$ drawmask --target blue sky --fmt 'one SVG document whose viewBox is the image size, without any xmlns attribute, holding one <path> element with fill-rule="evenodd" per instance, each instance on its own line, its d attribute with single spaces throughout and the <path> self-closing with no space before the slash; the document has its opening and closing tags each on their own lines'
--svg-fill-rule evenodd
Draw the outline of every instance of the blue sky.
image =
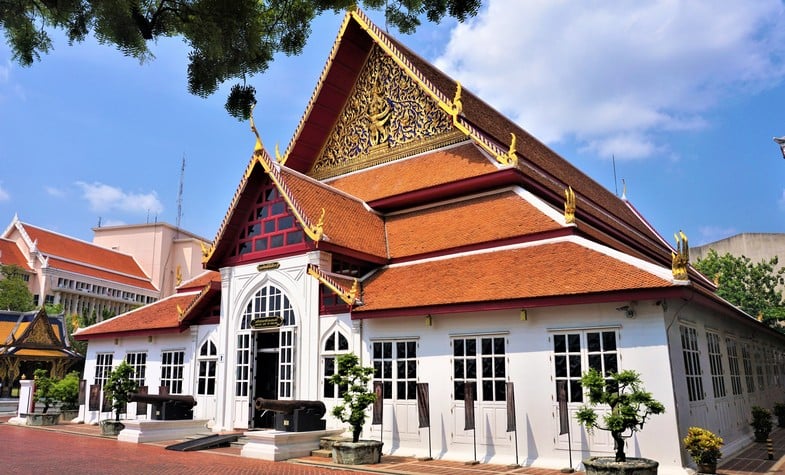
<svg viewBox="0 0 785 475">
<path fill-rule="evenodd" d="M 742 232 L 785 232 L 785 161 L 771 137 L 785 135 L 785 10 L 782 0 L 596 2 L 487 0 L 479 16 L 460 26 L 452 21 L 424 25 L 412 36 L 393 33 L 406 45 L 453 76 L 612 192 L 622 193 L 624 180 L 628 199 L 668 241 L 681 228 L 694 246 Z M 229 84 L 207 100 L 189 95 L 186 88 L 186 46 L 178 39 L 161 40 L 152 49 L 157 58 L 145 64 L 91 41 L 71 47 L 57 36 L 54 51 L 30 68 L 18 67 L 5 44 L 0 45 L 0 227 L 6 227 L 16 212 L 23 221 L 86 240 L 92 240 L 92 228 L 101 220 L 104 225 L 153 221 L 176 222 L 181 160 L 186 158 L 181 227 L 212 240 L 215 236 L 255 144 L 248 126 L 228 116 L 222 107 Z M 303 56 L 277 58 L 265 75 L 251 78 L 260 99 L 255 116 L 266 147 L 271 151 L 277 142 L 283 152 L 311 96 L 343 17 L 328 13 L 317 20 Z M 374 21 L 384 24 L 378 13 L 369 12 Z"/>
</svg>

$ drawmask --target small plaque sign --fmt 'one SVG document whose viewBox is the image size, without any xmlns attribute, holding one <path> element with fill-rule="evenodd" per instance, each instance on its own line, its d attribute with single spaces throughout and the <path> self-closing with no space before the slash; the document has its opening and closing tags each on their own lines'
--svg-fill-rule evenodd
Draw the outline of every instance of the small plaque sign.
<svg viewBox="0 0 785 475">
<path fill-rule="evenodd" d="M 269 263 L 259 264 L 257 267 L 257 271 L 261 272 L 265 271 L 274 270 L 278 269 L 280 267 L 280 263 L 278 262 L 273 262 Z"/>
<path fill-rule="evenodd" d="M 279 315 L 273 316 L 265 317 L 255 318 L 250 321 L 250 324 L 253 329 L 260 329 L 265 328 L 280 327 L 283 322 L 283 318 Z"/>
</svg>

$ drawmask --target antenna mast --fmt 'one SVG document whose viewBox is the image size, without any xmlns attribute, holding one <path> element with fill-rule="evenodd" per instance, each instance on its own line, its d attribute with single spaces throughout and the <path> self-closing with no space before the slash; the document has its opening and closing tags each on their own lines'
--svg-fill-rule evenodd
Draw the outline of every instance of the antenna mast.
<svg viewBox="0 0 785 475">
<path fill-rule="evenodd" d="M 181 224 L 182 212 L 182 207 L 183 187 L 184 183 L 185 163 L 185 155 L 183 154 L 181 165 L 180 177 L 178 194 L 177 201 L 177 209 L 176 226 L 178 234 L 179 234 Z"/>
</svg>

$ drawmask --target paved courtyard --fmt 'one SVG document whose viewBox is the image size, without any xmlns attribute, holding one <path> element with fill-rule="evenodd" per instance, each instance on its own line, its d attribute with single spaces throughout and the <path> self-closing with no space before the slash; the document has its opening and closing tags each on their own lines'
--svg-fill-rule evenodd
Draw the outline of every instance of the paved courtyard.
<svg viewBox="0 0 785 475">
<path fill-rule="evenodd" d="M 468 465 L 458 462 L 437 460 L 422 461 L 409 457 L 384 456 L 381 464 L 353 467 L 337 466 L 328 459 L 317 457 L 307 457 L 285 462 L 272 462 L 239 457 L 240 449 L 235 447 L 219 448 L 195 452 L 167 451 L 164 447 L 176 441 L 141 444 L 126 443 L 100 436 L 100 429 L 96 426 L 77 424 L 64 424 L 48 427 L 13 426 L 3 422 L 8 418 L 0 418 L 0 473 L 19 474 L 107 474 L 119 475 L 130 474 L 261 474 L 326 474 L 331 475 L 379 473 L 407 475 L 420 474 L 465 475 L 519 474 L 534 475 L 559 475 L 560 471 L 554 470 L 486 464 Z M 769 460 L 765 444 L 753 444 L 733 458 L 722 460 L 718 470 L 719 475 L 756 475 L 784 473 L 785 455 L 785 430 L 777 429 L 772 435 L 775 456 Z"/>
</svg>

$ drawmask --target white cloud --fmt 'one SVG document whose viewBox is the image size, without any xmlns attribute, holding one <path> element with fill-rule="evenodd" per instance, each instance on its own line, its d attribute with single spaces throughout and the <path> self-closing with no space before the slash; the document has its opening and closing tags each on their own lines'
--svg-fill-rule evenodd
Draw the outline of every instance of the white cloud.
<svg viewBox="0 0 785 475">
<path fill-rule="evenodd" d="M 0 184 L 0 202 L 10 200 L 10 195 Z"/>
<path fill-rule="evenodd" d="M 67 193 L 63 190 L 50 186 L 45 186 L 45 190 L 48 195 L 58 198 L 65 197 Z"/>
<path fill-rule="evenodd" d="M 487 7 L 474 20 L 457 26 L 442 57 L 435 64 L 539 138 L 549 143 L 571 138 L 603 157 L 640 158 L 664 151 L 653 137 L 658 133 L 706 127 L 705 114 L 732 90 L 750 93 L 773 85 L 785 75 L 783 64 L 785 6 L 778 0 L 744 2 L 702 0 L 617 2 L 549 0 L 487 0 Z"/>
<path fill-rule="evenodd" d="M 114 187 L 98 182 L 89 183 L 81 182 L 75 182 L 82 190 L 83 194 L 83 198 L 89 202 L 91 210 L 96 212 L 119 211 L 140 214 L 148 213 L 159 214 L 163 211 L 163 206 L 159 200 L 156 193 L 152 192 L 144 194 L 140 193 L 128 193 L 119 188 Z"/>
</svg>

